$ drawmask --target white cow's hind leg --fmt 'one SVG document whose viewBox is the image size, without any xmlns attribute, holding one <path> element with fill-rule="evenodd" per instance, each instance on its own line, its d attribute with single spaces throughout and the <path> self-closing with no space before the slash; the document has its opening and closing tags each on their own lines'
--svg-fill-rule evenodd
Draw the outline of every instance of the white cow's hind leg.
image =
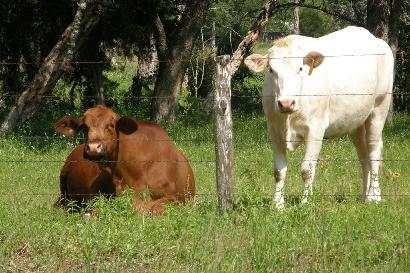
<svg viewBox="0 0 410 273">
<path fill-rule="evenodd" d="M 363 187 L 363 191 L 361 199 L 364 201 L 366 200 L 368 194 L 370 183 L 370 165 L 369 156 L 366 138 L 366 130 L 364 125 L 362 125 L 349 135 L 350 138 L 356 149 L 361 166 L 362 170 Z"/>
<path fill-rule="evenodd" d="M 365 125 L 366 127 L 366 138 L 368 150 L 368 155 L 370 163 L 370 181 L 365 200 L 377 202 L 381 200 L 381 195 L 379 179 L 379 171 L 381 163 L 382 155 L 383 142 L 382 141 L 382 132 L 387 113 L 384 109 L 388 109 L 389 100 L 384 100 L 381 104 L 388 104 L 384 107 L 380 107 L 376 108 L 366 121 Z"/>
<path fill-rule="evenodd" d="M 381 200 L 381 195 L 379 177 L 379 173 L 381 162 L 381 156 L 383 144 L 381 138 L 378 140 L 373 140 L 369 139 L 368 142 L 369 149 L 370 171 L 370 183 L 365 200 L 373 201 L 377 202 Z"/>
<path fill-rule="evenodd" d="M 301 202 L 303 203 L 307 203 L 308 199 L 313 193 L 313 182 L 315 174 L 316 167 L 320 152 L 322 143 L 322 136 L 318 137 L 311 137 L 305 141 L 305 153 L 303 161 L 301 165 L 301 171 L 302 177 L 304 184 L 304 189 L 303 196 Z"/>
</svg>

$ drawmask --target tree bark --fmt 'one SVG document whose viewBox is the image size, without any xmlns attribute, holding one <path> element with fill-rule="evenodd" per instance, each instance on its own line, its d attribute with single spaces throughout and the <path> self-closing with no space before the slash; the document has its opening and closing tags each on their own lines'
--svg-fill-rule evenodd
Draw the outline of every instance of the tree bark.
<svg viewBox="0 0 410 273">
<path fill-rule="evenodd" d="M 104 90 L 104 83 L 105 81 L 102 69 L 101 64 L 95 64 L 92 68 L 92 77 L 93 81 L 92 86 L 94 90 L 94 93 L 96 97 L 95 103 L 98 105 L 105 105 Z"/>
<path fill-rule="evenodd" d="M 391 8 L 389 24 L 389 44 L 392 50 L 395 61 L 396 60 L 397 50 L 398 50 L 399 32 L 399 25 L 401 9 L 401 0 L 391 0 Z"/>
<path fill-rule="evenodd" d="M 151 118 L 153 121 L 160 122 L 164 121 L 169 122 L 174 122 L 178 111 L 178 101 L 182 83 L 188 66 L 188 61 L 192 52 L 194 39 L 199 32 L 202 26 L 210 5 L 210 0 L 196 0 L 186 7 L 183 15 L 176 30 L 172 34 L 166 33 L 161 20 L 158 15 L 155 22 L 156 28 L 155 34 L 159 63 L 158 75 L 154 91 L 154 98 L 152 103 Z"/>
<path fill-rule="evenodd" d="M 50 52 L 39 69 L 29 87 L 23 92 L 18 101 L 16 106 L 12 108 L 5 120 L 2 124 L 0 130 L 1 134 L 5 134 L 21 123 L 33 117 L 37 112 L 41 104 L 43 95 L 50 93 L 63 72 L 71 70 L 70 63 L 79 49 L 99 20 L 99 16 L 102 10 L 102 6 L 101 1 L 93 1 L 81 0 L 78 4 L 78 8 L 72 23 L 66 29 L 59 40 Z"/>
<path fill-rule="evenodd" d="M 293 34 L 298 34 L 300 33 L 300 29 L 299 25 L 300 21 L 299 16 L 299 7 L 295 7 L 294 10 L 294 17 L 293 30 Z M 296 2 L 298 2 L 297 0 Z"/>
<path fill-rule="evenodd" d="M 367 20 L 366 25 L 367 29 L 377 37 L 382 39 L 387 42 L 389 38 L 389 29 L 390 9 L 389 0 L 367 0 Z"/>
<path fill-rule="evenodd" d="M 229 209 L 232 208 L 232 202 L 234 187 L 234 159 L 233 136 L 232 114 L 231 105 L 231 83 L 230 62 L 230 55 L 227 55 L 216 57 L 217 67 L 217 71 L 215 79 L 215 89 L 214 112 L 214 120 L 216 165 L 216 177 L 218 196 L 219 210 L 222 215 Z"/>
<path fill-rule="evenodd" d="M 380 38 L 387 42 L 390 46 L 393 52 L 394 60 L 396 60 L 396 56 L 398 47 L 398 26 L 400 15 L 400 8 L 401 0 L 367 0 L 367 20 L 366 25 L 368 30 L 373 33 L 376 37 Z M 390 106 L 389 114 L 387 118 L 389 124 L 392 124 L 393 99 Z M 395 63 L 394 70 L 394 75 L 397 68 Z"/>
<path fill-rule="evenodd" d="M 132 95 L 137 99 L 135 103 L 139 103 L 143 87 L 148 88 L 148 83 L 156 79 L 156 75 L 158 64 L 158 60 L 155 42 L 154 36 L 150 34 L 149 46 L 149 50 L 143 53 L 138 56 L 138 65 L 137 74 L 134 76 L 131 88 Z"/>
</svg>

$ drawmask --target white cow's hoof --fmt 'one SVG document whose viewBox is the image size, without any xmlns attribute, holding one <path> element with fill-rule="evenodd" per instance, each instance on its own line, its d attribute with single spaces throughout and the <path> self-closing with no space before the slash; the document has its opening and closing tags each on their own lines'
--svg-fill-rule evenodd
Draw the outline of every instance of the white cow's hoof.
<svg viewBox="0 0 410 273">
<path fill-rule="evenodd" d="M 303 197 L 301 201 L 301 204 L 305 204 L 308 203 L 308 197 Z"/>
<path fill-rule="evenodd" d="M 363 200 L 361 201 L 370 202 L 375 202 L 377 203 L 381 201 L 381 196 L 379 195 L 367 195 L 367 196 L 360 198 Z"/>
<path fill-rule="evenodd" d="M 286 208 L 285 207 L 284 203 L 277 203 L 276 206 L 276 210 L 281 211 L 282 211 Z"/>
</svg>

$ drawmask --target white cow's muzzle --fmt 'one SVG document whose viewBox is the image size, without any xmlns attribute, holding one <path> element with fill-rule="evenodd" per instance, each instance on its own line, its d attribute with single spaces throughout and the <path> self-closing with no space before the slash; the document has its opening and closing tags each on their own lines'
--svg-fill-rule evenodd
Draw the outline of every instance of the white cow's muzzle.
<svg viewBox="0 0 410 273">
<path fill-rule="evenodd" d="M 292 113 L 296 111 L 297 111 L 296 101 L 294 99 L 290 98 L 281 98 L 277 100 L 277 102 L 278 108 L 281 113 Z"/>
</svg>

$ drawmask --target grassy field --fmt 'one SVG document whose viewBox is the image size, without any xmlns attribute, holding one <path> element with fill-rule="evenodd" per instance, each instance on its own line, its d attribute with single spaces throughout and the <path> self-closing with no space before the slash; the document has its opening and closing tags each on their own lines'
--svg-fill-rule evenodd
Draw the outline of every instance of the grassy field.
<svg viewBox="0 0 410 273">
<path fill-rule="evenodd" d="M 65 158 L 78 140 L 50 137 L 52 124 L 41 124 L 48 130 L 46 135 L 29 139 L 22 137 L 30 135 L 23 130 L 0 141 L 0 272 L 408 272 L 410 265 L 410 116 L 396 115 L 393 126 L 386 126 L 383 174 L 381 183 L 383 200 L 380 204 L 361 203 L 357 200 L 361 192 L 361 173 L 354 149 L 348 140 L 326 141 L 323 147 L 314 186 L 314 197 L 308 205 L 300 205 L 299 200 L 303 187 L 299 173 L 303 148 L 289 154 L 289 172 L 285 191 L 287 208 L 280 213 L 272 208 L 273 171 L 272 157 L 267 140 L 264 117 L 259 114 L 234 117 L 235 151 L 235 209 L 223 217 L 218 215 L 215 180 L 214 147 L 211 121 L 182 121 L 166 128 L 170 135 L 191 161 L 196 177 L 198 194 L 195 201 L 184 207 L 170 206 L 164 216 L 135 215 L 132 211 L 129 193 L 110 201 L 100 197 L 91 206 L 99 210 L 98 216 L 90 217 L 83 213 L 66 213 L 53 206 L 59 191 L 59 171 Z"/>
</svg>

